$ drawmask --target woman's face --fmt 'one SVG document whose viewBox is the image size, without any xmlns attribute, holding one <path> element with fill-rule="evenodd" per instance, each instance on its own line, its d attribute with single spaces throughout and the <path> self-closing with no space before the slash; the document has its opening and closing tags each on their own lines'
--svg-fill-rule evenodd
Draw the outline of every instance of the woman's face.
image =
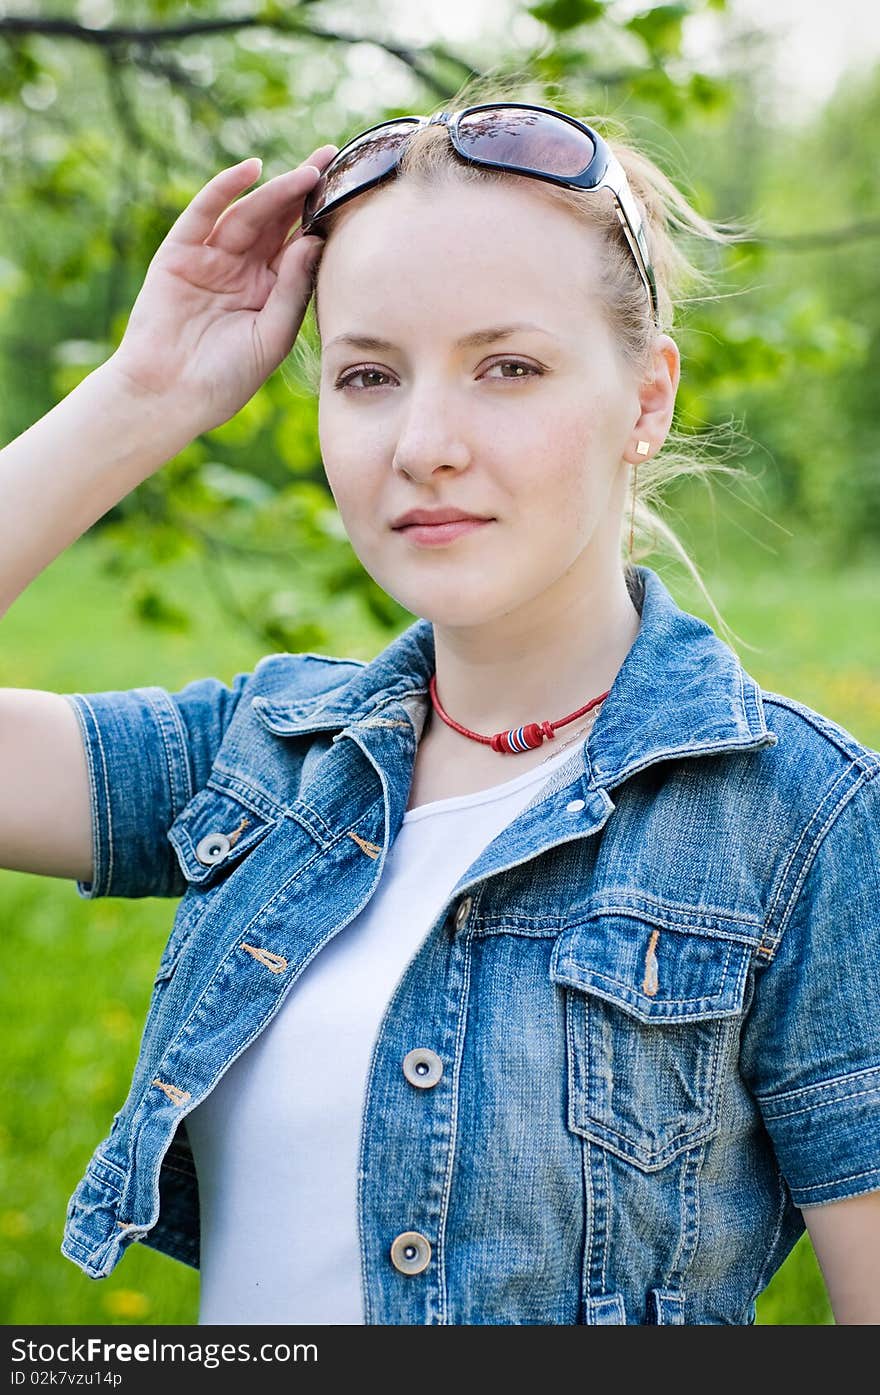
<svg viewBox="0 0 880 1395">
<path fill-rule="evenodd" d="M 602 271 L 594 235 L 524 181 L 517 185 L 466 185 L 456 181 L 427 192 L 400 181 L 344 208 L 328 240 L 319 272 L 322 353 L 319 435 L 328 481 L 353 547 L 372 578 L 409 611 L 444 627 L 485 624 L 527 606 L 541 612 L 542 600 L 555 592 L 557 601 L 619 568 L 619 535 L 630 469 L 623 459 L 641 412 L 638 385 L 616 352 L 593 292 Z M 409 509 L 459 509 L 490 521 L 432 545 L 394 524 Z"/>
</svg>

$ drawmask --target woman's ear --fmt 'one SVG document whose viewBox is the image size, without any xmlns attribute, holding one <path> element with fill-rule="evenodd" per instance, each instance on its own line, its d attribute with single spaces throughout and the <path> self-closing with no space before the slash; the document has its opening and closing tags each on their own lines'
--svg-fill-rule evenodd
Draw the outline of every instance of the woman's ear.
<svg viewBox="0 0 880 1395">
<path fill-rule="evenodd" d="M 654 345 L 651 369 L 639 388 L 640 414 L 633 426 L 633 438 L 632 451 L 636 450 L 636 440 L 648 441 L 650 445 L 650 454 L 655 454 L 661 447 L 671 426 L 680 374 L 680 355 L 678 347 L 670 336 L 664 334 L 657 336 Z"/>
</svg>

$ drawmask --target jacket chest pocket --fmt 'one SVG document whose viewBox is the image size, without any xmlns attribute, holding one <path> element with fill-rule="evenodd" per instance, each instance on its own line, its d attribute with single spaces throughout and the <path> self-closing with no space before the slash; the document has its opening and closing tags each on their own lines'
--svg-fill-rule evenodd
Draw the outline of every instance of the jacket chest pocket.
<svg viewBox="0 0 880 1395">
<path fill-rule="evenodd" d="M 564 993 L 567 1060 L 567 1121 L 570 1128 L 646 1170 L 660 1169 L 683 1151 L 708 1138 L 718 1126 L 724 1070 L 740 1028 L 752 947 L 705 930 L 667 927 L 634 914 L 601 913 L 563 931 L 553 949 L 550 974 Z"/>
</svg>

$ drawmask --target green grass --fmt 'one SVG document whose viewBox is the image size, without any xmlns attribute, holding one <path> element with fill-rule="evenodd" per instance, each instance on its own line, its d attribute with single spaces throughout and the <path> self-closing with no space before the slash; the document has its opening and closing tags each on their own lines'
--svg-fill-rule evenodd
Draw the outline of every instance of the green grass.
<svg viewBox="0 0 880 1395">
<path fill-rule="evenodd" d="M 70 883 L 0 871 L 0 908 L 7 970 L 0 991 L 3 1104 L 0 1116 L 0 1321 L 7 1324 L 190 1323 L 197 1317 L 197 1273 L 138 1244 L 132 1247 L 110 1278 L 92 1282 L 58 1252 L 67 1200 L 127 1091 L 156 965 L 171 926 L 176 904 L 156 899 L 83 901 Z M 103 543 L 88 537 L 37 578 L 0 623 L 0 685 L 85 692 L 157 683 L 174 690 L 195 677 L 211 674 L 229 681 L 236 672 L 250 670 L 264 651 L 227 621 L 210 581 L 192 562 L 180 563 L 173 573 L 174 594 L 195 616 L 191 634 L 154 633 L 129 620 L 119 583 L 99 569 Z M 726 620 L 761 653 L 740 652 L 746 667 L 763 685 L 803 700 L 848 727 L 863 743 L 880 746 L 880 679 L 869 597 L 877 594 L 877 570 L 869 565 L 832 577 L 802 555 L 766 557 L 760 548 L 730 550 L 735 561 L 702 560 L 710 589 Z M 759 1323 L 828 1324 L 831 1314 L 811 1247 L 805 1236 L 759 1300 Z M 360 626 L 355 612 L 342 607 L 334 620 L 335 652 L 368 657 L 381 647 L 381 636 Z M 681 571 L 661 562 L 656 566 L 684 608 L 710 618 L 702 599 Z M 241 571 L 236 587 L 243 596 L 255 576 Z"/>
</svg>

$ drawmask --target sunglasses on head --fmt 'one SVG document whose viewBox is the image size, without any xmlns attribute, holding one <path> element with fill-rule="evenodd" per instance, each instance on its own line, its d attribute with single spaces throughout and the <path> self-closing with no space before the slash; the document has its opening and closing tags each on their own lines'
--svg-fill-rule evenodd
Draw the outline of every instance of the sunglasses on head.
<svg viewBox="0 0 880 1395">
<path fill-rule="evenodd" d="M 301 223 L 302 233 L 320 232 L 320 221 L 343 204 L 394 174 L 407 140 L 418 127 L 445 124 L 455 153 L 465 162 L 524 175 L 565 187 L 584 190 L 609 189 L 614 197 L 615 209 L 649 299 L 654 322 L 659 323 L 656 282 L 648 251 L 644 225 L 621 164 L 600 135 L 579 120 L 553 109 L 522 103 L 486 103 L 426 117 L 413 115 L 384 121 L 357 135 L 340 149 L 305 200 Z"/>
</svg>

